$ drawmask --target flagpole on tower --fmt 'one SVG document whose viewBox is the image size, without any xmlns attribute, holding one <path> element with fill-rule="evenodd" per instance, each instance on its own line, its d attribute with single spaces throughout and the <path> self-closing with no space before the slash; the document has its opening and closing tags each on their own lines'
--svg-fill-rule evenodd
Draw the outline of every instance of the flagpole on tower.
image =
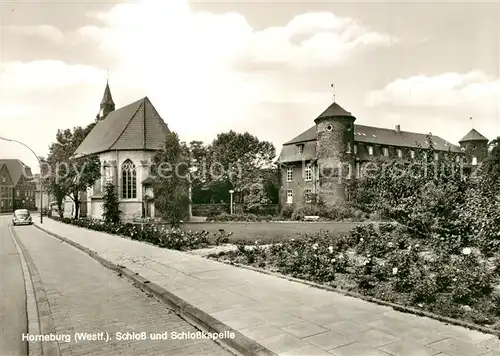
<svg viewBox="0 0 500 356">
<path fill-rule="evenodd" d="M 333 83 L 332 82 L 331 87 L 333 90 L 333 102 L 335 102 L 335 84 Z"/>
</svg>

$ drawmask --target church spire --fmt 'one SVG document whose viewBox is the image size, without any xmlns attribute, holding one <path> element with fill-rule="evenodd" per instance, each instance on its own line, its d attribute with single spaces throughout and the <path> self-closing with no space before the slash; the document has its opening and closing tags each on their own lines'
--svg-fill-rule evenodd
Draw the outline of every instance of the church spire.
<svg viewBox="0 0 500 356">
<path fill-rule="evenodd" d="M 111 112 L 115 110 L 115 105 L 113 100 L 112 97 L 109 85 L 109 81 L 107 80 L 106 86 L 104 92 L 103 97 L 100 104 L 100 111 L 98 115 L 98 119 L 102 120 L 103 119 Z"/>
</svg>

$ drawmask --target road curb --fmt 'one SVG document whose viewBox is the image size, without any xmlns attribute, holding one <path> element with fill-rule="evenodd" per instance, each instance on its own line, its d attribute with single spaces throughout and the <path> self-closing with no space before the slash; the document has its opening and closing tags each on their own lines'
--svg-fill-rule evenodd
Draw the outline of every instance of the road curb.
<svg viewBox="0 0 500 356">
<path fill-rule="evenodd" d="M 52 232 L 42 227 L 35 223 L 34 226 L 40 230 L 88 254 L 102 265 L 107 268 L 114 271 L 132 281 L 135 286 L 153 295 L 176 312 L 180 316 L 191 324 L 206 332 L 213 333 L 233 333 L 235 338 L 223 338 L 214 341 L 233 350 L 242 355 L 247 356 L 277 356 L 277 355 L 255 341 L 245 336 L 236 330 L 221 322 L 210 315 L 192 305 L 160 286 L 152 282 L 135 272 L 123 266 L 117 265 L 108 260 L 103 258 L 93 251 L 67 238 Z"/>
<path fill-rule="evenodd" d="M 20 254 L 26 290 L 28 326 L 28 333 L 35 336 L 42 335 L 56 334 L 49 303 L 47 297 L 44 287 L 37 268 L 29 252 L 20 239 L 14 229 L 9 224 L 9 230 L 13 238 L 15 244 Z M 60 349 L 57 341 L 35 341 L 33 342 L 28 342 L 28 356 L 60 356 Z"/>
<path fill-rule="evenodd" d="M 500 339 L 500 331 L 474 324 L 440 315 L 422 310 L 393 303 L 367 296 L 361 294 L 340 289 L 293 277 L 288 276 L 278 273 L 259 268 L 217 259 L 209 257 L 203 257 L 208 259 L 229 265 L 250 270 L 264 274 L 273 276 L 290 281 L 333 292 L 380 305 L 390 307 L 396 311 L 409 314 L 430 318 L 444 323 L 462 327 L 472 330 L 494 335 Z"/>
</svg>

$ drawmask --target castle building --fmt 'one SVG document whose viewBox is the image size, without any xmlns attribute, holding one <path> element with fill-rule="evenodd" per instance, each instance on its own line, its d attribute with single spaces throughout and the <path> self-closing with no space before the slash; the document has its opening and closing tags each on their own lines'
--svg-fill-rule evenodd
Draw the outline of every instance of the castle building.
<svg viewBox="0 0 500 356">
<path fill-rule="evenodd" d="M 141 99 L 115 110 L 115 104 L 112 97 L 109 85 L 107 83 L 101 103 L 96 124 L 75 152 L 75 157 L 82 157 L 94 154 L 98 155 L 102 168 L 102 177 L 95 182 L 94 186 L 88 189 L 82 203 L 86 205 L 86 213 L 88 217 L 101 219 L 103 212 L 102 208 L 104 188 L 107 183 L 112 183 L 118 188 L 119 204 L 122 220 L 127 221 L 142 217 L 153 218 L 157 216 L 153 203 L 150 198 L 153 198 L 153 159 L 157 152 L 164 148 L 166 136 L 170 131 L 167 125 L 147 97 Z"/>
<path fill-rule="evenodd" d="M 282 207 L 299 205 L 305 203 L 309 192 L 314 194 L 328 204 L 349 200 L 346 180 L 362 176 L 369 163 L 377 157 L 396 158 L 409 161 L 415 158 L 416 151 L 419 147 L 428 148 L 428 134 L 403 131 L 399 124 L 393 129 L 381 128 L 355 124 L 356 117 L 334 102 L 314 120 L 315 125 L 283 145 L 278 161 L 281 173 L 280 203 Z M 451 153 L 467 169 L 479 164 L 488 156 L 488 139 L 473 129 L 459 142 L 459 147 L 435 135 L 430 135 L 435 151 L 434 159 L 438 160 Z"/>
</svg>

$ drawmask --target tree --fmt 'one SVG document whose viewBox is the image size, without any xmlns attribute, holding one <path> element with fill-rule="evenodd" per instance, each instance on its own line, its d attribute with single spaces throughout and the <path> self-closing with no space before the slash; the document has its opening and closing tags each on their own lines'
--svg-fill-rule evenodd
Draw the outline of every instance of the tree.
<svg viewBox="0 0 500 356">
<path fill-rule="evenodd" d="M 155 156 L 154 161 L 157 168 L 157 174 L 153 183 L 154 197 L 155 207 L 168 222 L 174 227 L 178 227 L 183 219 L 187 216 L 190 202 L 189 197 L 190 175 L 190 154 L 188 146 L 181 143 L 176 133 L 172 132 L 167 134 L 164 149 Z"/>
<path fill-rule="evenodd" d="M 73 158 L 75 151 L 95 125 L 95 122 L 84 128 L 78 126 L 73 129 L 59 130 L 56 135 L 56 142 L 52 143 L 49 149 L 49 154 L 47 158 L 48 167 L 51 171 L 46 176 L 45 183 L 49 191 L 56 196 L 60 215 L 62 215 L 62 202 L 65 196 L 69 196 L 75 202 L 75 218 L 79 217 L 80 199 L 81 193 L 94 184 L 96 180 L 100 178 L 101 174 L 100 162 L 97 156 L 93 155 L 79 158 Z"/>
<path fill-rule="evenodd" d="M 212 183 L 228 182 L 233 190 L 245 190 L 249 185 L 258 181 L 262 176 L 262 169 L 271 167 L 276 156 L 276 150 L 272 143 L 265 141 L 261 141 L 256 137 L 247 132 L 243 133 L 237 133 L 232 130 L 227 133 L 222 133 L 217 136 L 208 149 L 208 165 L 211 174 L 209 178 Z"/>
<path fill-rule="evenodd" d="M 120 216 L 119 203 L 117 191 L 116 186 L 111 183 L 107 183 L 104 188 L 104 194 L 103 199 L 104 201 L 102 205 L 103 207 L 103 217 L 106 222 L 111 223 L 118 223 L 120 220 Z"/>
</svg>

